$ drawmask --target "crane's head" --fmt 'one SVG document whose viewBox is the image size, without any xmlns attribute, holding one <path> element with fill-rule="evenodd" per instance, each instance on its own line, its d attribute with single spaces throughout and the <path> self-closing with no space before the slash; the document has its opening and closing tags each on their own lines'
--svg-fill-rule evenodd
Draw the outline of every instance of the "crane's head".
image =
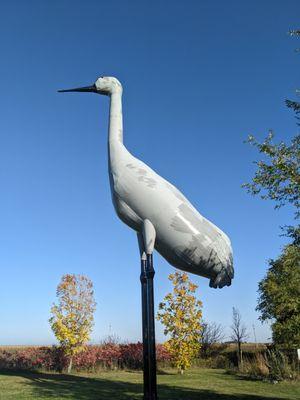
<svg viewBox="0 0 300 400">
<path fill-rule="evenodd" d="M 97 79 L 93 85 L 89 86 L 63 90 L 58 90 L 58 92 L 91 92 L 100 94 L 105 95 L 110 95 L 113 93 L 118 92 L 122 92 L 122 86 L 120 82 L 116 78 L 112 77 L 104 77 L 102 76 Z"/>
</svg>

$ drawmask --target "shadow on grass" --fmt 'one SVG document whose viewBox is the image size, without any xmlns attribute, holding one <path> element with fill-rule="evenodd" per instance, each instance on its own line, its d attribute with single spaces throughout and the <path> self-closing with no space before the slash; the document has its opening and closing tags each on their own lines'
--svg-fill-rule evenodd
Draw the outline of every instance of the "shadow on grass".
<svg viewBox="0 0 300 400">
<path fill-rule="evenodd" d="M 95 377 L 83 377 L 75 375 L 56 374 L 21 371 L 0 371 L 0 374 L 10 376 L 26 378 L 26 384 L 29 385 L 32 391 L 32 398 L 36 399 L 51 398 L 77 400 L 142 400 L 143 396 L 143 388 L 142 384 L 109 380 Z M 160 384 L 158 387 L 158 394 L 159 400 L 257 400 L 265 399 L 272 400 L 278 400 L 274 398 L 243 394 L 221 394 L 211 390 L 187 388 Z"/>
<path fill-rule="evenodd" d="M 270 380 L 264 379 L 260 377 L 258 377 L 247 375 L 236 371 L 232 371 L 228 370 L 224 373 L 227 375 L 232 376 L 237 380 L 247 381 L 254 382 L 260 382 L 265 381 L 270 383 L 272 381 Z"/>
<path fill-rule="evenodd" d="M 167 371 L 162 369 L 158 369 L 157 372 L 158 377 L 160 375 L 165 375 L 169 376 L 176 375 L 174 376 L 178 375 L 177 371 Z"/>
</svg>

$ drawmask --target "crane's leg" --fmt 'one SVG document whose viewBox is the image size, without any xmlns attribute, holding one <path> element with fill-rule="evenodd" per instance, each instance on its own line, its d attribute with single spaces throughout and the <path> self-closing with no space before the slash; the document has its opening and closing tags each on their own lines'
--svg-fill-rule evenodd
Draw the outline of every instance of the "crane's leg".
<svg viewBox="0 0 300 400">
<path fill-rule="evenodd" d="M 153 252 L 155 241 L 155 229 L 149 220 L 145 220 L 143 223 L 143 228 L 141 233 L 138 233 L 138 238 L 141 257 L 141 276 L 140 276 L 142 288 L 142 311 L 143 333 L 143 352 L 144 374 L 144 400 L 157 400 L 156 362 L 155 339 L 155 326 L 154 322 L 155 318 L 154 309 L 153 280 L 155 272 L 153 266 Z"/>
</svg>

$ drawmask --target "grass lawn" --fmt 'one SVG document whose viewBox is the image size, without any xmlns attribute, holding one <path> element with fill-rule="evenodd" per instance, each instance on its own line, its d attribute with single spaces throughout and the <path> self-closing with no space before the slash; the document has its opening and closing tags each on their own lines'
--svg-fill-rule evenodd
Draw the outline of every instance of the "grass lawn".
<svg viewBox="0 0 300 400">
<path fill-rule="evenodd" d="M 0 374 L 0 400 L 29 400 L 36 399 L 51 400 L 55 399 L 64 400 L 70 399 L 83 400 L 135 400 L 142 399 L 142 373 L 121 371 L 113 372 L 101 372 L 97 374 L 74 374 L 70 375 L 47 373 L 3 371 Z M 181 376 L 171 371 L 158 375 L 158 390 L 159 400 L 247 400 L 279 399 L 300 400 L 300 382 L 285 382 L 274 384 L 258 381 L 249 380 L 242 377 L 227 374 L 224 370 L 202 369 L 192 369 Z"/>
</svg>

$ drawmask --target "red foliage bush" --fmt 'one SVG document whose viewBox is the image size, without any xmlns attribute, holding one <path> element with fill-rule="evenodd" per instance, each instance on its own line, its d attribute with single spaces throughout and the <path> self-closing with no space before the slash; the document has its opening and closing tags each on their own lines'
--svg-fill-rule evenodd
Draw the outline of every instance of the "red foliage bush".
<svg viewBox="0 0 300 400">
<path fill-rule="evenodd" d="M 143 350 L 142 343 L 137 343 L 119 344 L 109 343 L 105 343 L 101 345 L 92 345 L 86 346 L 85 350 L 73 357 L 73 365 L 76 370 L 94 370 L 99 368 L 112 369 L 120 368 L 141 369 L 143 365 Z M 56 346 L 50 347 L 34 347 L 7 349 L 0 350 L 0 369 L 38 369 L 55 370 L 60 372 L 67 367 L 68 361 L 64 355 L 62 349 Z M 166 362 L 170 361 L 170 355 L 162 345 L 156 345 L 157 362 Z"/>
<path fill-rule="evenodd" d="M 165 347 L 161 344 L 157 344 L 156 347 L 156 359 L 158 363 L 167 363 L 171 362 L 171 356 L 170 354 Z"/>
<path fill-rule="evenodd" d="M 142 343 L 139 342 L 137 343 L 120 344 L 120 364 L 121 368 L 137 369 L 141 369 L 143 365 L 143 347 Z"/>
<path fill-rule="evenodd" d="M 18 349 L 6 350 L 0 350 L 0 368 L 5 369 L 33 369 L 62 370 L 65 366 L 67 361 L 64 356 L 61 350 L 58 347 L 55 346 L 51 347 L 30 347 Z"/>
<path fill-rule="evenodd" d="M 78 370 L 84 369 L 91 370 L 98 368 L 102 368 L 111 369 L 119 367 L 120 353 L 120 346 L 116 344 L 104 344 L 100 346 L 87 346 L 84 351 L 81 352 L 74 357 L 73 362 L 74 367 Z"/>
<path fill-rule="evenodd" d="M 92 370 L 95 369 L 97 362 L 99 358 L 99 351 L 98 347 L 94 346 L 88 346 L 85 350 L 75 355 L 73 359 L 73 365 L 76 370 L 84 369 L 88 370 Z"/>
</svg>

